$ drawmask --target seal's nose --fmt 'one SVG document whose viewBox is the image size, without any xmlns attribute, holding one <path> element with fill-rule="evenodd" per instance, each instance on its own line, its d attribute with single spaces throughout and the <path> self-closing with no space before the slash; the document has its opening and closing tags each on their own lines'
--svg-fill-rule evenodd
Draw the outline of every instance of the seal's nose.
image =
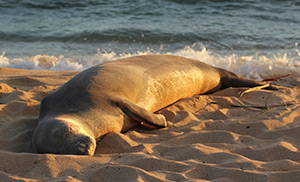
<svg viewBox="0 0 300 182">
<path fill-rule="evenodd" d="M 80 137 L 79 137 L 78 141 L 76 143 L 75 151 L 70 151 L 70 153 L 80 155 L 93 155 L 95 151 L 96 145 L 96 144 L 95 140 L 88 136 L 84 136 L 84 135 Z"/>
</svg>

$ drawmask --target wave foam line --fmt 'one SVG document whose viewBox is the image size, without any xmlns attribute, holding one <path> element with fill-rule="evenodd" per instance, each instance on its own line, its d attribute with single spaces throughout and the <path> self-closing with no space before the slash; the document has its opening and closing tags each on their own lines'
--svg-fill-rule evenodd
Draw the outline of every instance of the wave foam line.
<svg viewBox="0 0 300 182">
<path fill-rule="evenodd" d="M 168 52 L 163 54 L 171 54 L 199 60 L 208 64 L 229 70 L 243 76 L 257 80 L 289 74 L 300 75 L 300 53 L 298 52 L 299 59 L 298 58 L 288 58 L 287 54 L 279 55 L 274 55 L 270 57 L 264 56 L 264 55 L 242 56 L 235 54 L 224 55 L 222 54 L 212 54 L 203 46 L 199 49 L 197 43 L 191 46 L 187 46 L 184 48 L 175 52 Z M 124 53 L 118 54 L 114 52 L 108 52 L 99 49 L 97 54 L 83 57 L 71 58 L 67 58 L 62 55 L 58 56 L 44 55 L 36 55 L 32 57 L 22 58 L 15 58 L 11 59 L 5 56 L 5 51 L 0 56 L 0 67 L 4 67 L 21 69 L 40 70 L 72 70 L 81 71 L 94 65 L 123 58 L 140 55 L 161 54 L 161 51 L 155 51 L 148 49 L 144 51 L 132 53 Z"/>
</svg>

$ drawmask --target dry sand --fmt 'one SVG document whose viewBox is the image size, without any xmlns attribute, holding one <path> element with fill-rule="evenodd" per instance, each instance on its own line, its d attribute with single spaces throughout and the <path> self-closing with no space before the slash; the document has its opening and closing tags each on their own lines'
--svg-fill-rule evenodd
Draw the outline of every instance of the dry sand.
<svg viewBox="0 0 300 182">
<path fill-rule="evenodd" d="M 217 92 L 211 95 L 203 95 L 184 99 L 160 111 L 169 121 L 169 127 L 157 130 L 145 130 L 141 128 L 136 128 L 125 133 L 111 133 L 107 135 L 99 142 L 95 156 L 56 155 L 32 153 L 31 137 L 38 120 L 39 103 L 43 97 L 56 89 L 76 74 L 76 72 L 63 72 L 35 71 L 0 68 L 0 181 L 131 181 L 255 181 L 295 181 L 300 180 L 300 78 L 293 76 L 288 77 L 276 82 L 276 84 L 288 87 L 279 91 L 259 90 L 242 94 L 247 89 L 239 88 L 231 88 Z M 257 109 L 253 106 L 263 106 Z"/>
</svg>

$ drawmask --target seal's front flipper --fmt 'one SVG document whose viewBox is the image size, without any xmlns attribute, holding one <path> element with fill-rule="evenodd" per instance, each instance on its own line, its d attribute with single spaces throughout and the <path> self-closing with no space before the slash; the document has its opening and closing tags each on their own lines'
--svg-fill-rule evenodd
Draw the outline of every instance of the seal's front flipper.
<svg viewBox="0 0 300 182">
<path fill-rule="evenodd" d="M 132 119 L 137 121 L 148 128 L 150 128 L 167 127 L 167 123 L 165 118 L 163 115 L 159 114 L 154 114 L 139 106 L 138 106 L 126 99 L 117 99 L 115 102 L 126 115 Z"/>
</svg>

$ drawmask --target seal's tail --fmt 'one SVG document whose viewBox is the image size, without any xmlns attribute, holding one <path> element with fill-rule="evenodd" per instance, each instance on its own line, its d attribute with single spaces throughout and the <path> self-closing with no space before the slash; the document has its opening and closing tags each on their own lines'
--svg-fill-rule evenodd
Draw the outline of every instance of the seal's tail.
<svg viewBox="0 0 300 182">
<path fill-rule="evenodd" d="M 222 88 L 235 87 L 253 87 L 262 86 L 266 85 L 267 86 L 263 89 L 272 90 L 277 90 L 279 89 L 275 87 L 264 82 L 260 82 L 248 79 L 241 76 L 237 75 L 236 74 L 223 69 L 220 69 L 221 82 Z"/>
</svg>

